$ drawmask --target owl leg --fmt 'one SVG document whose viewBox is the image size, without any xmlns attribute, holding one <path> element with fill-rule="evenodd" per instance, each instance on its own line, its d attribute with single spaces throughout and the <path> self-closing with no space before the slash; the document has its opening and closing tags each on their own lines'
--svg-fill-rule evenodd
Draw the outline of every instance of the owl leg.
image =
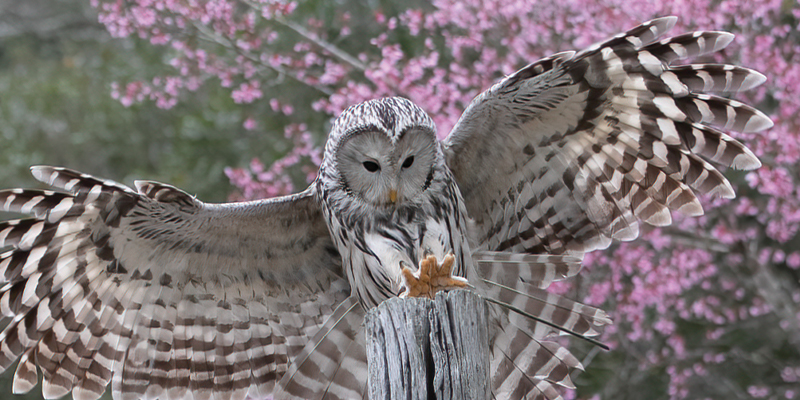
<svg viewBox="0 0 800 400">
<path fill-rule="evenodd" d="M 402 274 L 404 281 L 404 290 L 399 297 L 423 297 L 433 299 L 437 291 L 471 287 L 465 278 L 451 275 L 455 258 L 453 254 L 449 253 L 444 258 L 440 265 L 435 256 L 429 255 L 420 261 L 418 270 L 414 272 L 405 265 L 402 265 Z"/>
</svg>

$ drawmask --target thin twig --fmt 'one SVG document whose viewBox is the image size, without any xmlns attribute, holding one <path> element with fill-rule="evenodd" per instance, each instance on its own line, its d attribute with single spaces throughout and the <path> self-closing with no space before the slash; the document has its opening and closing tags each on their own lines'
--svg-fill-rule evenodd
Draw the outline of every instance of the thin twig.
<svg viewBox="0 0 800 400">
<path fill-rule="evenodd" d="M 753 274 L 750 280 L 755 286 L 758 294 L 769 304 L 772 310 L 784 323 L 780 325 L 782 329 L 788 333 L 787 337 L 790 342 L 795 345 L 800 345 L 800 341 L 797 336 L 800 331 L 800 327 L 797 322 L 798 307 L 791 297 L 790 290 L 784 280 L 777 276 L 775 269 L 771 264 L 764 265 L 758 259 L 758 255 L 760 250 L 756 241 L 753 241 L 744 245 L 744 251 L 746 259 L 746 263 L 751 269 Z"/>
<path fill-rule="evenodd" d="M 303 27 L 291 21 L 281 18 L 275 18 L 274 21 L 291 29 L 316 45 L 327 51 L 342 61 L 363 72 L 367 69 L 366 65 L 356 58 L 332 44 L 317 37 Z"/>
<path fill-rule="evenodd" d="M 273 66 L 265 63 L 251 53 L 243 51 L 240 47 L 235 45 L 233 42 L 218 35 L 211 31 L 206 27 L 201 24 L 194 23 L 194 27 L 204 36 L 205 40 L 219 45 L 234 51 L 238 54 L 257 64 L 275 72 L 280 76 L 287 77 L 310 88 L 314 89 L 330 97 L 334 92 L 326 88 L 314 85 L 311 84 L 295 76 L 282 68 Z"/>
<path fill-rule="evenodd" d="M 269 19 L 262 16 L 260 6 L 249 1 L 244 2 L 265 19 L 269 21 L 273 21 L 292 30 L 307 40 L 328 52 L 343 62 L 362 72 L 366 71 L 367 67 L 359 60 L 340 48 L 333 44 L 317 37 L 300 25 L 279 16 Z"/>
<path fill-rule="evenodd" d="M 680 229 L 673 226 L 660 228 L 663 232 L 668 234 L 673 243 L 685 246 L 685 247 L 702 249 L 720 253 L 726 253 L 731 251 L 730 246 L 727 245 L 716 239 L 689 231 Z"/>
</svg>

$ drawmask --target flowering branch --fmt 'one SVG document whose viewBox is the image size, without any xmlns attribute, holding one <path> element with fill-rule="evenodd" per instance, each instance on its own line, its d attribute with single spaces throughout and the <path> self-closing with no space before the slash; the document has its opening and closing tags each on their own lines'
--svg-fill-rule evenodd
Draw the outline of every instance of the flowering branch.
<svg viewBox="0 0 800 400">
<path fill-rule="evenodd" d="M 343 50 L 313 34 L 302 26 L 279 15 L 276 15 L 271 18 L 266 18 L 262 13 L 262 17 L 266 20 L 278 23 L 292 30 L 298 34 L 352 67 L 363 72 L 367 69 L 366 65 Z M 255 4 L 246 0 L 246 4 L 256 11 L 261 11 L 261 5 Z"/>
<path fill-rule="evenodd" d="M 359 71 L 366 71 L 367 66 L 357 59 L 334 45 L 321 39 L 301 26 L 293 22 L 281 17 L 277 17 L 272 20 L 294 31 L 319 47 L 333 55 Z"/>
<path fill-rule="evenodd" d="M 443 137 L 475 96 L 499 78 L 532 61 L 560 51 L 580 49 L 657 16 L 679 15 L 675 34 L 690 29 L 735 29 L 737 36 L 729 49 L 706 61 L 739 64 L 765 73 L 769 82 L 751 93 L 749 101 L 769 110 L 776 126 L 762 134 L 731 134 L 751 147 L 765 166 L 749 173 L 725 172 L 741 196 L 734 201 L 702 198 L 706 214 L 700 218 L 676 218 L 673 228 L 643 229 L 640 241 L 615 244 L 607 251 L 587 254 L 580 279 L 555 284 L 549 289 L 612 311 L 617 324 L 607 330 L 602 340 L 618 347 L 610 353 L 589 353 L 584 362 L 620 372 L 600 380 L 589 366 L 581 391 L 567 396 L 614 398 L 634 392 L 648 398 L 797 398 L 800 367 L 798 316 L 800 265 L 800 173 L 795 166 L 800 160 L 800 59 L 800 3 L 783 1 L 693 0 L 678 3 L 641 0 L 571 0 L 533 2 L 529 0 L 435 0 L 430 7 L 387 11 L 363 6 L 362 2 L 343 0 L 332 26 L 313 17 L 321 12 L 312 3 L 298 7 L 289 0 L 247 0 L 246 5 L 230 0 L 183 2 L 167 0 L 93 0 L 107 29 L 117 36 L 137 34 L 157 45 L 170 44 L 176 56 L 170 61 L 178 74 L 115 87 L 114 93 L 125 105 L 152 97 L 166 108 L 175 104 L 180 91 L 193 91 L 213 75 L 252 116 L 271 110 L 282 115 L 292 147 L 270 164 L 253 159 L 248 167 L 225 170 L 243 199 L 293 193 L 297 183 L 313 180 L 322 150 L 313 143 L 322 143 L 330 118 L 352 104 L 378 97 L 404 95 L 430 113 Z M 786 363 L 778 375 L 745 356 L 756 352 Z M 180 38 L 186 27 L 196 27 L 202 39 L 199 44 Z M 335 33 L 348 40 L 348 53 L 319 31 Z M 741 335 L 764 335 L 767 330 L 771 340 L 742 344 Z M 255 130 L 259 125 L 253 117 L 243 115 L 245 128 Z M 278 77 L 268 89 L 262 89 L 275 73 Z"/>
<path fill-rule="evenodd" d="M 328 96 L 334 93 L 330 90 L 321 86 L 311 84 L 304 80 L 300 79 L 279 66 L 266 64 L 262 60 L 251 53 L 245 51 L 230 40 L 223 37 L 215 33 L 204 25 L 194 22 L 193 25 L 203 36 L 208 41 L 216 44 L 233 51 L 244 58 L 278 74 L 278 78 L 283 77 L 288 77 L 293 80 L 319 92 Z"/>
</svg>

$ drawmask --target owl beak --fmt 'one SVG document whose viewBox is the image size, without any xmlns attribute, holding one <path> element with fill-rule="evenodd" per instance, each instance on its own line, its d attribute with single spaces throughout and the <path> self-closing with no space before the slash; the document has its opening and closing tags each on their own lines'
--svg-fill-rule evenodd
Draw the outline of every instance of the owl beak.
<svg viewBox="0 0 800 400">
<path fill-rule="evenodd" d="M 391 203 L 396 203 L 397 199 L 397 191 L 393 189 L 389 191 L 389 198 Z"/>
</svg>

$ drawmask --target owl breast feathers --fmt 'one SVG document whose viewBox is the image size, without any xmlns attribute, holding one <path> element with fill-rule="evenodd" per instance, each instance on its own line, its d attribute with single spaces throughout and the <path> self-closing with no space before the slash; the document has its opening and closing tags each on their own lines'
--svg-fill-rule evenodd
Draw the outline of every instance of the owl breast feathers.
<svg viewBox="0 0 800 400">
<path fill-rule="evenodd" d="M 410 101 L 398 98 L 374 100 L 347 108 L 333 125 L 318 178 L 306 191 L 286 197 L 241 203 L 206 204 L 170 185 L 136 181 L 136 189 L 59 167 L 32 167 L 33 177 L 59 191 L 13 189 L 0 192 L 2 211 L 31 214 L 33 218 L 0 222 L 0 290 L 0 311 L 9 323 L 0 335 L 0 371 L 18 361 L 12 391 L 23 394 L 34 388 L 41 370 L 44 397 L 55 398 L 71 393 L 76 400 L 98 399 L 110 383 L 114 399 L 237 399 L 342 399 L 365 398 L 366 370 L 363 319 L 366 309 L 407 289 L 409 272 L 427 255 L 440 260 L 453 253 L 452 274 L 466 279 L 490 304 L 496 327 L 491 333 L 493 397 L 559 399 L 558 386 L 571 387 L 570 370 L 583 368 L 573 355 L 547 338 L 566 330 L 589 337 L 611 320 L 601 311 L 546 292 L 549 283 L 578 273 L 583 252 L 607 247 L 613 239 L 630 240 L 637 236 L 640 220 L 653 225 L 670 224 L 672 209 L 693 216 L 704 212 L 695 193 L 734 197 L 733 188 L 713 164 L 749 170 L 761 165 L 751 151 L 724 132 L 758 132 L 773 125 L 763 113 L 737 101 L 718 96 L 752 88 L 766 81 L 763 75 L 745 68 L 713 64 L 670 65 L 674 61 L 720 51 L 733 39 L 724 32 L 698 32 L 660 39 L 675 23 L 675 18 L 658 18 L 580 52 L 563 52 L 536 62 L 510 75 L 475 98 L 445 140 L 438 142 L 432 118 Z M 513 307 L 537 319 L 509 310 Z"/>
</svg>

